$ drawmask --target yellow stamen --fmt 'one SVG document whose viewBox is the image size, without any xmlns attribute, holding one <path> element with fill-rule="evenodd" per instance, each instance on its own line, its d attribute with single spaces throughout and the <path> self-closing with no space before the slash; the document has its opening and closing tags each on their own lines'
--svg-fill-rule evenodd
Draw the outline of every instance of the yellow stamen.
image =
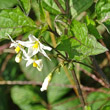
<svg viewBox="0 0 110 110">
<path fill-rule="evenodd" d="M 15 49 L 15 51 L 17 54 L 20 50 L 20 47 L 18 45 Z"/>
<path fill-rule="evenodd" d="M 37 67 L 38 66 L 34 61 L 33 63 L 33 67 Z"/>
<path fill-rule="evenodd" d="M 33 46 L 33 48 L 36 48 L 37 50 L 39 43 L 37 41 Z"/>
</svg>

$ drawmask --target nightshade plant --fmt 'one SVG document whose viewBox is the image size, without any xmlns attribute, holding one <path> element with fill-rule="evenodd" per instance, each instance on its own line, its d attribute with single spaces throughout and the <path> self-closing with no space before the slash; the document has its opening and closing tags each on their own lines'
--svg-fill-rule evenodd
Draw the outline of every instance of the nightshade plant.
<svg viewBox="0 0 110 110">
<path fill-rule="evenodd" d="M 31 101 L 23 105 L 15 98 L 16 96 L 15 92 L 20 87 L 18 86 L 13 87 L 11 91 L 13 102 L 19 106 L 21 110 L 63 110 L 73 110 L 72 107 L 77 106 L 81 102 L 81 108 L 75 108 L 75 110 L 98 110 L 96 109 L 104 110 L 103 104 L 107 102 L 100 103 L 96 108 L 89 104 L 89 99 L 85 98 L 82 89 L 83 87 L 80 81 L 80 75 L 77 74 L 78 64 L 82 66 L 82 65 L 86 67 L 88 71 L 94 71 L 101 77 L 100 82 L 94 74 L 94 79 L 102 84 L 104 86 L 108 88 L 110 87 L 108 78 L 106 76 L 98 65 L 96 60 L 94 56 L 106 52 L 106 54 L 109 50 L 99 42 L 103 38 L 101 34 L 99 26 L 103 29 L 107 30 L 107 33 L 110 34 L 110 0 L 77 0 L 19 0 L 12 0 L 12 5 L 10 2 L 10 6 L 0 9 L 0 38 L 2 43 L 6 39 L 11 40 L 11 44 L 10 46 L 13 51 L 13 46 L 16 54 L 15 61 L 19 63 L 23 71 L 26 72 L 26 76 L 29 77 L 35 76 L 29 79 L 37 79 L 36 83 L 44 81 L 40 90 L 43 91 L 47 91 L 47 97 L 51 106 L 48 106 L 42 102 L 43 98 L 39 98 L 40 106 L 36 104 L 35 108 L 31 108 Z M 59 99 L 65 96 L 70 90 L 65 88 L 61 90 L 64 92 L 60 92 L 61 88 L 57 89 L 51 86 L 51 81 L 54 80 L 54 83 L 57 82 L 57 78 L 59 84 L 71 84 L 74 91 L 80 100 L 78 103 L 78 100 L 71 102 L 73 104 L 66 104 L 71 107 L 65 107 L 67 108 L 62 107 L 60 108 L 54 107 L 54 104 L 59 103 Z M 59 93 L 55 97 L 54 94 L 55 91 Z M 27 71 L 25 71 L 29 68 L 30 76 Z M 31 92 L 26 92 L 26 94 L 31 94 Z M 6 0 L 7 4 L 10 1 Z M 58 78 L 60 74 L 62 77 Z M 13 6 L 15 8 L 9 8 Z M 31 72 L 37 75 L 31 74 Z M 62 79 L 66 77 L 66 80 Z M 26 90 L 22 88 L 24 92 Z M 43 74 L 40 76 L 41 72 Z M 55 89 L 52 91 L 52 88 Z M 31 98 L 28 100 L 32 100 Z M 35 20 L 34 22 L 33 17 Z M 31 65 L 32 63 L 33 67 Z"/>
</svg>

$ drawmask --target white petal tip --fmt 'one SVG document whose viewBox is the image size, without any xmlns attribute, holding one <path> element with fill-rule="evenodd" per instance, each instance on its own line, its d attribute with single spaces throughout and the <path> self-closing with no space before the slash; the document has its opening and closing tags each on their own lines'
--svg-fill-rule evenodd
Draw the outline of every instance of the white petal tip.
<svg viewBox="0 0 110 110">
<path fill-rule="evenodd" d="M 48 59 L 51 61 L 51 59 L 49 57 Z"/>
<path fill-rule="evenodd" d="M 40 91 L 42 92 L 47 90 L 48 89 L 41 88 Z"/>
<path fill-rule="evenodd" d="M 19 63 L 21 62 L 21 58 L 16 56 L 15 59 L 16 62 Z"/>
<path fill-rule="evenodd" d="M 41 72 L 43 70 L 39 70 L 39 69 L 37 70 Z"/>
</svg>

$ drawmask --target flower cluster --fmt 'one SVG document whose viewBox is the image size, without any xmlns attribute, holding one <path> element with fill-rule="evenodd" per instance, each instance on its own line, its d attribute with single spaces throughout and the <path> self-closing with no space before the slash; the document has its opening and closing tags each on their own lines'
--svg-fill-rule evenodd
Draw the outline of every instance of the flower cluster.
<svg viewBox="0 0 110 110">
<path fill-rule="evenodd" d="M 15 61 L 18 63 L 23 59 L 27 61 L 26 66 L 26 67 L 30 65 L 31 64 L 33 64 L 33 67 L 37 68 L 40 72 L 41 71 L 43 67 L 42 59 L 38 59 L 37 55 L 39 52 L 44 55 L 44 56 L 50 60 L 50 59 L 44 50 L 52 51 L 50 50 L 53 49 L 49 47 L 42 44 L 35 36 L 31 35 L 28 36 L 29 40 L 30 41 L 24 41 L 18 40 L 14 41 L 9 34 L 8 35 L 12 42 L 10 46 L 10 47 L 14 47 L 15 49 L 15 51 L 17 54 L 15 58 Z M 52 76 L 51 72 L 44 80 L 43 85 L 42 83 L 41 91 L 47 90 L 47 88 Z M 27 53 L 26 51 L 27 48 Z"/>
<path fill-rule="evenodd" d="M 14 41 L 9 34 L 8 35 L 12 42 L 10 47 L 15 47 L 15 51 L 17 54 L 15 58 L 15 61 L 18 63 L 23 59 L 27 61 L 26 66 L 26 67 L 30 65 L 31 64 L 33 64 L 33 67 L 35 67 L 40 71 L 42 70 L 43 66 L 42 59 L 38 59 L 37 55 L 39 52 L 49 59 L 50 61 L 50 59 L 44 50 L 52 51 L 50 50 L 53 49 L 49 47 L 42 44 L 35 36 L 31 35 L 28 36 L 29 40 L 30 41 L 24 41 L 18 40 Z M 27 53 L 26 51 L 27 48 Z"/>
</svg>

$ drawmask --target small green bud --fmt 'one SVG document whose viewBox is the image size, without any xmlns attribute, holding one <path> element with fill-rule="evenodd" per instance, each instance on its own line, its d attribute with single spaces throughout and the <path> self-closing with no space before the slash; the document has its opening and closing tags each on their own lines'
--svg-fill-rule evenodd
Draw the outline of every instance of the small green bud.
<svg viewBox="0 0 110 110">
<path fill-rule="evenodd" d="M 90 106 L 85 106 L 84 110 L 92 110 Z"/>
<path fill-rule="evenodd" d="M 60 74 L 60 67 L 58 67 L 55 72 L 59 74 Z"/>
<path fill-rule="evenodd" d="M 71 63 L 68 64 L 68 69 L 71 70 L 75 69 L 74 68 L 74 65 Z"/>
</svg>

